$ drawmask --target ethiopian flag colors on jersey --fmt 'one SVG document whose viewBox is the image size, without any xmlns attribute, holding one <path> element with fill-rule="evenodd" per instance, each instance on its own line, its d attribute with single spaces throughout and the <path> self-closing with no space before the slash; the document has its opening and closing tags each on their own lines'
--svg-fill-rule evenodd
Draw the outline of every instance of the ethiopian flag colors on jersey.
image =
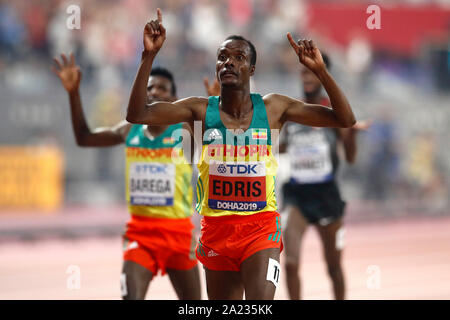
<svg viewBox="0 0 450 320">
<path fill-rule="evenodd" d="M 126 140 L 126 197 L 130 213 L 134 215 L 159 218 L 185 218 L 192 215 L 192 189 L 191 185 L 192 169 L 183 154 L 181 134 L 177 135 L 179 139 L 172 137 L 175 130 L 182 129 L 182 124 L 170 125 L 162 134 L 152 139 L 145 135 L 146 125 L 132 125 Z"/>
<path fill-rule="evenodd" d="M 272 153 L 271 135 L 265 107 L 262 97 L 258 94 L 250 94 L 253 105 L 253 114 L 250 126 L 244 133 L 236 134 L 226 128 L 220 118 L 219 107 L 219 97 L 215 96 L 210 97 L 206 113 L 201 159 L 198 165 L 199 175 L 197 186 L 197 202 L 196 211 L 205 216 L 250 215 L 267 211 L 277 211 L 275 192 L 275 179 L 277 168 L 277 162 Z"/>
</svg>

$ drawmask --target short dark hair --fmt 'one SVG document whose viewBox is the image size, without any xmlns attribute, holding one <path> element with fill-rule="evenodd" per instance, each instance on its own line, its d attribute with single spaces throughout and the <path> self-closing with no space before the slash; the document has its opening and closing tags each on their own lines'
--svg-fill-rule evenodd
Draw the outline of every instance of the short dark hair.
<svg viewBox="0 0 450 320">
<path fill-rule="evenodd" d="M 331 67 L 331 62 L 329 57 L 326 53 L 322 52 L 321 53 L 322 57 L 324 62 L 327 69 L 330 69 Z"/>
<path fill-rule="evenodd" d="M 172 88 L 171 93 L 174 96 L 176 96 L 176 87 L 173 75 L 170 71 L 165 68 L 159 67 L 155 67 L 157 68 L 152 68 L 150 75 L 151 76 L 158 76 L 163 77 L 169 80 L 171 83 Z"/>
<path fill-rule="evenodd" d="M 251 64 L 252 66 L 256 65 L 257 55 L 255 47 L 252 42 L 243 37 L 239 35 L 231 35 L 224 40 L 241 40 L 246 42 L 250 48 L 251 54 Z"/>
</svg>

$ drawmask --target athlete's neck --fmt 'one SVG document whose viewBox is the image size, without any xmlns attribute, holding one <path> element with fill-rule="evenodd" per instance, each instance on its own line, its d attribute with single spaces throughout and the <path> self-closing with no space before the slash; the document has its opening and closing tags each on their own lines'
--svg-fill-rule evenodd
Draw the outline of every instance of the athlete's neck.
<svg viewBox="0 0 450 320">
<path fill-rule="evenodd" d="M 248 85 L 243 88 L 237 88 L 221 87 L 221 93 L 219 107 L 225 112 L 231 116 L 237 119 L 251 112 L 252 108 L 252 103 L 250 95 L 250 89 Z"/>
</svg>

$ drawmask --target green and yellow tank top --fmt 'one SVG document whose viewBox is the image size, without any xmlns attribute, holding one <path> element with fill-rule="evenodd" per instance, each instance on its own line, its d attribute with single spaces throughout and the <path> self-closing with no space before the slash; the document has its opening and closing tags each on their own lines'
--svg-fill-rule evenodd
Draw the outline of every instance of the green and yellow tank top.
<svg viewBox="0 0 450 320">
<path fill-rule="evenodd" d="M 143 125 L 133 125 L 126 139 L 126 197 L 129 210 L 132 215 L 160 218 L 184 218 L 192 216 L 192 188 L 191 183 L 192 169 L 183 155 L 181 134 L 175 134 L 180 138 L 174 138 L 174 131 L 182 128 L 182 124 L 170 125 L 162 134 L 152 139 L 146 136 L 145 131 L 147 127 Z"/>
<path fill-rule="evenodd" d="M 253 105 L 253 114 L 251 123 L 248 129 L 242 134 L 235 134 L 226 128 L 221 120 L 219 110 L 219 97 L 215 96 L 209 97 L 208 105 L 205 118 L 205 130 L 203 138 L 201 158 L 198 165 L 199 173 L 197 184 L 197 203 L 196 210 L 203 216 L 250 215 L 266 211 L 277 211 L 277 206 L 275 192 L 275 178 L 278 164 L 272 152 L 271 133 L 267 117 L 265 105 L 260 94 L 250 94 Z"/>
</svg>

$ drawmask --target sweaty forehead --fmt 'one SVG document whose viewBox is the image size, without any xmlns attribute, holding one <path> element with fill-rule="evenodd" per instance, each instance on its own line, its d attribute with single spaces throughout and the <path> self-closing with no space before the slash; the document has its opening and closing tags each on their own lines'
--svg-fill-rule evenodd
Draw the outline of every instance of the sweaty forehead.
<svg viewBox="0 0 450 320">
<path fill-rule="evenodd" d="M 246 41 L 242 40 L 231 39 L 223 42 L 218 49 L 218 53 L 219 52 L 223 50 L 240 51 L 244 53 L 249 54 L 251 53 L 250 47 Z"/>
</svg>

